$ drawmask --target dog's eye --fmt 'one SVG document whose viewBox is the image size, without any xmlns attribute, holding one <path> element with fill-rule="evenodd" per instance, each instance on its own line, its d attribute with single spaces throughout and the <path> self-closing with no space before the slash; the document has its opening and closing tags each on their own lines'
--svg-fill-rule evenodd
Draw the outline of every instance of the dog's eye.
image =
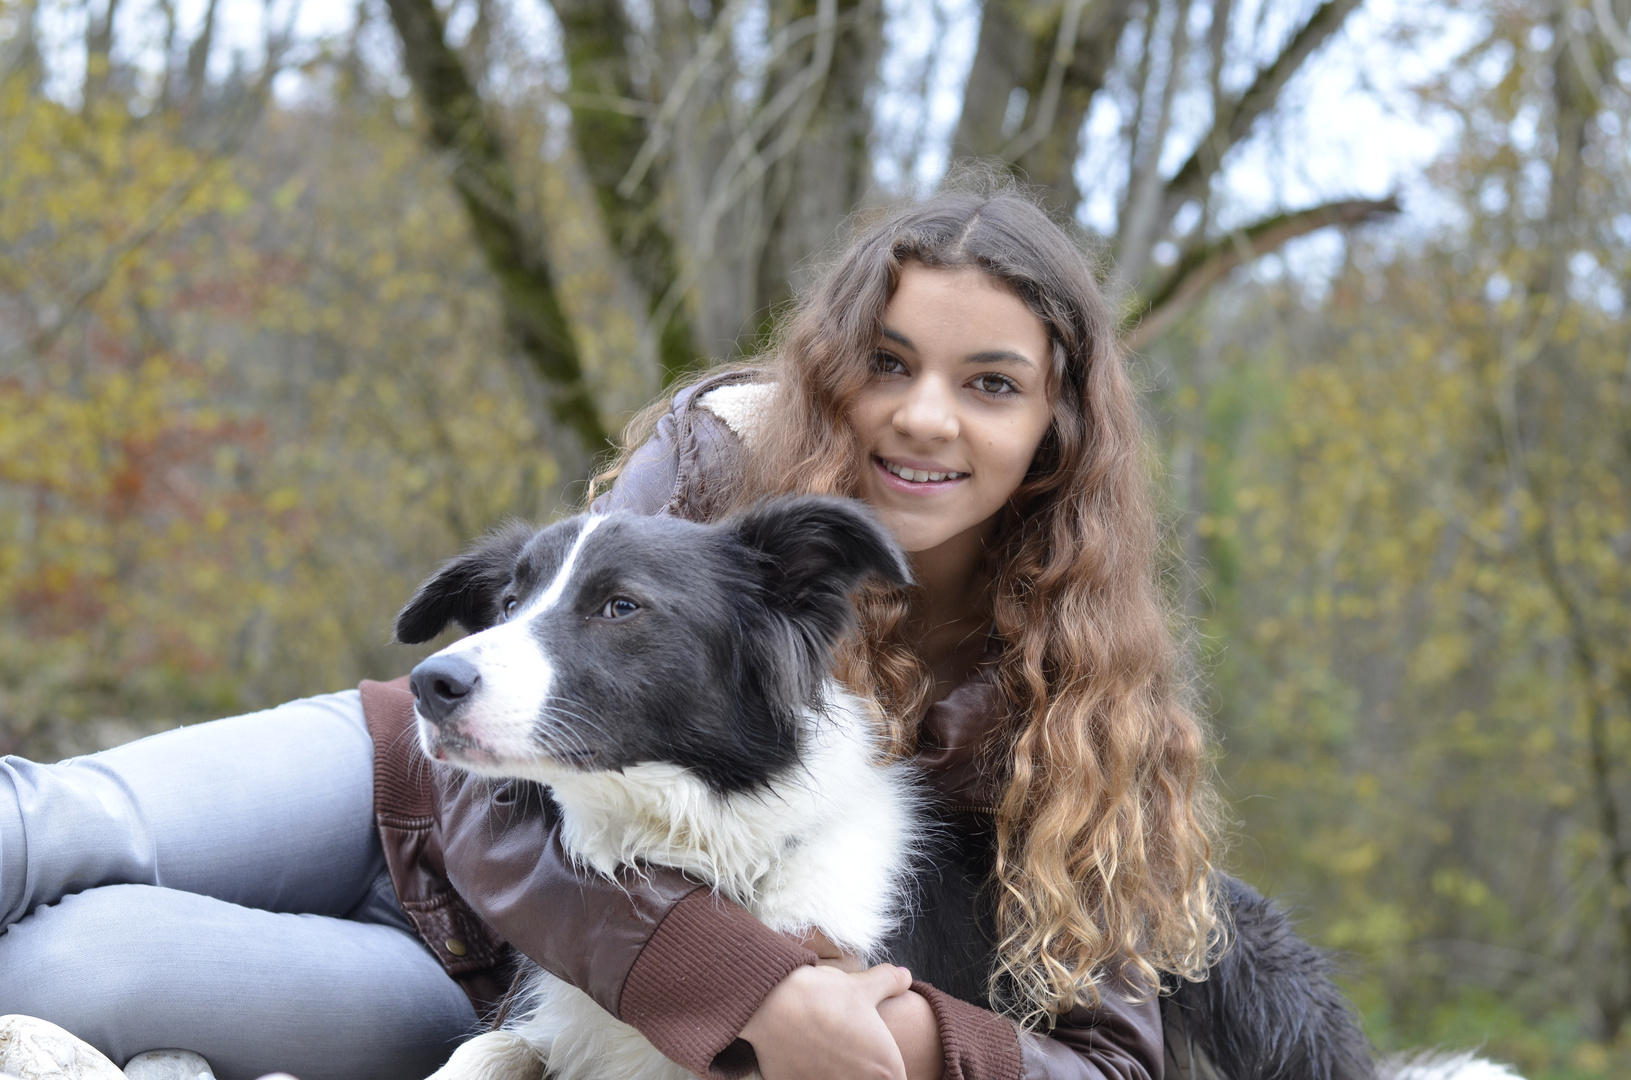
<svg viewBox="0 0 1631 1080">
<path fill-rule="evenodd" d="M 503 614 L 506 618 L 512 615 L 518 607 L 518 599 L 514 596 L 505 598 L 502 604 L 502 610 Z"/>
<path fill-rule="evenodd" d="M 626 598 L 619 597 L 608 601 L 598 613 L 599 617 L 607 619 L 619 619 L 627 617 L 640 610 L 639 605 Z"/>
</svg>

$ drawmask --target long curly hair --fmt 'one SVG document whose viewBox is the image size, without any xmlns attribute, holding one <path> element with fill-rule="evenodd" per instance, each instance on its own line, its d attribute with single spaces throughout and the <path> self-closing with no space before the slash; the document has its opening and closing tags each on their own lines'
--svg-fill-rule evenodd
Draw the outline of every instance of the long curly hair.
<svg viewBox="0 0 1631 1080">
<path fill-rule="evenodd" d="M 991 887 L 998 939 L 990 989 L 993 1006 L 1032 1027 L 1079 1004 L 1096 1005 L 1107 976 L 1154 990 L 1160 971 L 1201 979 L 1224 931 L 1209 886 L 1214 805 L 1202 728 L 1186 700 L 1172 628 L 1153 564 L 1158 538 L 1138 407 L 1117 340 L 1117 321 L 1081 249 L 1026 194 L 1010 186 L 982 191 L 954 190 L 859 221 L 854 236 L 789 312 L 769 350 L 747 364 L 765 369 L 775 388 L 749 454 L 709 516 L 768 496 L 796 491 L 856 495 L 867 456 L 847 421 L 851 403 L 872 378 L 884 310 L 906 264 L 976 269 L 1006 284 L 1040 318 L 1052 342 L 1052 422 L 987 551 L 992 623 L 1000 644 L 996 681 L 1005 713 L 1006 781 L 995 813 L 996 855 Z M 861 626 L 837 665 L 840 679 L 878 700 L 891 721 L 894 752 L 911 753 L 934 680 L 903 636 L 912 593 L 874 587 L 857 600 Z M 665 408 L 660 402 L 630 425 L 623 460 L 646 437 Z M 621 460 L 596 481 L 616 476 Z"/>
</svg>

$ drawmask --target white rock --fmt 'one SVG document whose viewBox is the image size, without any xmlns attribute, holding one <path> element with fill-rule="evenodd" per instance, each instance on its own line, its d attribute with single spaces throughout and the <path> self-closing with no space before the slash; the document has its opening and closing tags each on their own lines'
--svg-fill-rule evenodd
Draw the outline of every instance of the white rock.
<svg viewBox="0 0 1631 1080">
<path fill-rule="evenodd" d="M 14 1014 L 0 1016 L 0 1072 L 22 1080 L 125 1080 L 124 1074 L 102 1053 L 58 1026 L 37 1018 Z"/>
<path fill-rule="evenodd" d="M 180 1049 L 156 1049 L 137 1054 L 127 1061 L 123 1071 L 127 1080 L 214 1080 L 214 1074 L 206 1059 L 192 1051 Z"/>
</svg>

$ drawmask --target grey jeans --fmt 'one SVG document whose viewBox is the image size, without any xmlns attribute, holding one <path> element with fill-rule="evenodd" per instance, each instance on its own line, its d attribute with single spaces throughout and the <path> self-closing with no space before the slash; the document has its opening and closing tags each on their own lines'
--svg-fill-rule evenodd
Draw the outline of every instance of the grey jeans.
<svg viewBox="0 0 1631 1080">
<path fill-rule="evenodd" d="M 202 1053 L 222 1080 L 248 1080 L 278 1069 L 306 1080 L 415 1080 L 434 1070 L 475 1026 L 473 1007 L 405 922 L 389 882 L 373 819 L 372 747 L 355 690 L 291 703 L 258 713 L 180 729 L 53 766 L 10 757 L 0 761 L 0 1010 L 49 1019 L 93 1044 L 119 1064 L 145 1049 L 179 1047 Z"/>
</svg>

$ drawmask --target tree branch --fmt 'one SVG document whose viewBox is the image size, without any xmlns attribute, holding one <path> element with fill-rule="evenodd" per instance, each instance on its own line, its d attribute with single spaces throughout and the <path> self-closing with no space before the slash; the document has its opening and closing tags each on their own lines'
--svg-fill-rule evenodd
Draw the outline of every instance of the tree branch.
<svg viewBox="0 0 1631 1080">
<path fill-rule="evenodd" d="M 1400 212 L 1396 196 L 1380 200 L 1345 200 L 1280 214 L 1235 231 L 1217 242 L 1188 251 L 1156 289 L 1136 303 L 1124 321 L 1124 341 L 1130 350 L 1144 349 L 1168 331 L 1211 287 L 1242 264 L 1280 247 L 1291 240 L 1329 226 L 1351 227 Z"/>
<path fill-rule="evenodd" d="M 873 160 L 868 148 L 872 124 L 869 87 L 876 85 L 878 64 L 883 51 L 884 9 L 880 0 L 839 0 L 829 71 L 814 92 L 813 108 L 801 124 L 793 150 L 772 166 L 761 186 L 763 211 L 757 215 L 759 231 L 747 230 L 759 248 L 755 305 L 761 328 L 768 326 L 768 314 L 797 291 L 813 255 L 824 251 L 834 239 L 836 225 L 862 202 L 871 183 Z M 772 22 L 794 18 L 804 21 L 816 6 L 809 0 L 780 0 L 772 6 Z"/>
<path fill-rule="evenodd" d="M 1210 130 L 1167 185 L 1158 231 L 1162 232 L 1185 201 L 1202 196 L 1226 154 L 1249 134 L 1259 118 L 1273 108 L 1285 86 L 1314 52 L 1342 27 L 1346 19 L 1363 0 L 1324 0 L 1268 67 L 1261 69 L 1249 88 L 1235 101 L 1221 104 Z"/>
<path fill-rule="evenodd" d="M 1139 131 L 1131 131 L 1130 148 L 1134 155 L 1130 165 L 1126 196 L 1118 222 L 1116 250 L 1118 269 L 1130 288 L 1141 279 L 1149 266 L 1151 253 L 1157 238 L 1157 217 L 1162 203 L 1164 186 L 1160 178 L 1160 158 L 1169 134 L 1177 92 L 1189 47 L 1188 28 L 1191 0 L 1178 0 L 1169 34 L 1168 57 L 1161 86 L 1153 130 L 1140 155 Z M 1147 82 L 1140 103 L 1147 108 L 1150 88 Z M 1150 27 L 1151 35 L 1157 27 L 1152 13 Z"/>
</svg>

